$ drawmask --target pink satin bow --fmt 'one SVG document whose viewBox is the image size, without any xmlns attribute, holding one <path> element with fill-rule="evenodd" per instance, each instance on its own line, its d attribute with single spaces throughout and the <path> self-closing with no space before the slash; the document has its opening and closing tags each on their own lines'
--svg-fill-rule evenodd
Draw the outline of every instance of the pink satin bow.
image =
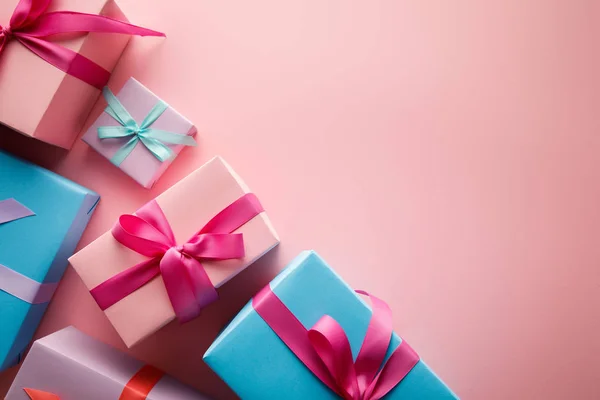
<svg viewBox="0 0 600 400">
<path fill-rule="evenodd" d="M 202 308 L 218 299 L 217 293 L 201 263 L 204 260 L 222 260 L 240 258 L 245 256 L 243 237 L 241 233 L 231 234 L 264 210 L 255 194 L 248 193 L 238 199 L 217 214 L 197 233 L 183 245 L 178 245 L 171 227 L 158 203 L 154 199 L 137 211 L 135 215 L 122 215 L 112 230 L 113 237 L 123 245 L 138 253 L 151 258 L 136 265 L 109 279 L 91 290 L 92 295 L 103 311 L 149 282 L 157 276 L 161 274 L 174 310 L 180 322 L 186 322 L 198 316 Z"/>
<path fill-rule="evenodd" d="M 382 398 L 404 379 L 420 359 L 416 352 L 404 341 L 396 348 L 388 360 L 384 362 L 392 335 L 392 311 L 385 302 L 362 291 L 356 291 L 371 298 L 373 309 L 372 316 L 360 352 L 354 362 L 349 341 L 342 327 L 330 316 L 324 315 L 309 331 L 305 327 L 273 292 L 268 285 L 252 299 L 253 308 L 288 347 L 313 374 L 332 390 L 345 400 L 377 400 Z"/>
<path fill-rule="evenodd" d="M 49 36 L 60 34 L 97 32 L 104 33 L 117 33 L 144 36 L 166 36 L 162 33 L 158 32 L 102 16 L 68 11 L 46 12 L 52 0 L 20 0 L 16 7 L 8 26 L 0 27 L 0 55 L 9 40 L 16 40 L 35 54 L 64 72 L 100 89 L 106 85 L 111 73 L 94 62 L 72 50 L 47 40 Z"/>
</svg>

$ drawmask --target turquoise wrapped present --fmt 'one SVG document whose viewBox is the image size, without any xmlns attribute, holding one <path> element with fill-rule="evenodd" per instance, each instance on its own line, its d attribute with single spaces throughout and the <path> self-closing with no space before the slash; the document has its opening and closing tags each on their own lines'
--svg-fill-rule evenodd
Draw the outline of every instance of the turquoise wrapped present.
<svg viewBox="0 0 600 400">
<path fill-rule="evenodd" d="M 245 307 L 222 332 L 205 354 L 204 361 L 244 400 L 267 399 L 305 400 L 310 399 L 328 400 L 343 399 L 375 400 L 381 398 L 393 400 L 453 400 L 458 398 L 400 337 L 392 332 L 391 314 L 384 302 L 374 298 L 372 308 L 354 291 L 312 250 L 302 253 Z M 366 339 L 369 330 L 370 339 Z"/>
<path fill-rule="evenodd" d="M 100 199 L 99 195 L 50 171 L 0 151 L 0 371 L 18 363 L 33 336 L 46 309 L 54 291 L 68 264 L 68 258 L 74 251 Z"/>
</svg>

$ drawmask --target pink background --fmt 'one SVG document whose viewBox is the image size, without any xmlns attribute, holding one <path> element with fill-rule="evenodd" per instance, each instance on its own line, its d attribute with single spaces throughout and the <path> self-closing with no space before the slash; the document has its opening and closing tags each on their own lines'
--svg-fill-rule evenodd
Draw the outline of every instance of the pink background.
<svg viewBox="0 0 600 400">
<path fill-rule="evenodd" d="M 395 311 L 395 326 L 462 399 L 591 400 L 600 398 L 600 117 L 600 54 L 598 50 L 600 4 L 597 0 L 407 1 L 292 0 L 284 1 L 129 0 L 120 2 L 132 21 L 167 31 L 168 40 L 135 40 L 116 75 L 116 85 L 132 74 L 198 126 L 200 147 L 184 151 L 151 192 L 143 189 L 80 141 L 69 154 L 2 130 L 0 144 L 101 193 L 104 198 L 81 243 L 86 244 L 109 228 L 120 213 L 131 211 L 218 153 L 226 158 L 261 198 L 282 238 L 282 246 L 221 289 L 222 301 L 208 308 L 202 318 L 183 326 L 172 324 L 130 352 L 221 400 L 235 397 L 200 360 L 205 349 L 234 313 L 301 249 L 316 248 L 353 286 L 366 289 L 388 300 Z M 124 347 L 73 271 L 69 269 L 38 333 L 39 337 L 71 324 L 103 340 Z M 0 395 L 6 391 L 15 370 L 0 376 Z"/>
</svg>

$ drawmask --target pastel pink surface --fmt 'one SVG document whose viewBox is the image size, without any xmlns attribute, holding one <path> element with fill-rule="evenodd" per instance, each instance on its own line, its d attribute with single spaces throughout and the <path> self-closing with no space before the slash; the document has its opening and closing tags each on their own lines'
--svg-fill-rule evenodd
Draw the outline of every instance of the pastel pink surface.
<svg viewBox="0 0 600 400">
<path fill-rule="evenodd" d="M 151 188 L 168 167 L 174 159 L 162 162 L 140 143 L 138 144 L 126 159 L 118 167 L 145 188 Z M 135 79 L 131 77 L 119 92 L 114 94 L 137 122 L 141 123 L 151 110 L 161 99 Z M 113 139 L 98 139 L 98 128 L 105 126 L 121 126 L 118 122 L 104 111 L 86 131 L 81 139 L 109 160 L 130 138 L 117 140 Z M 196 130 L 192 123 L 170 106 L 152 125 L 153 128 L 184 135 L 194 135 Z M 176 156 L 186 146 L 167 144 L 172 150 Z M 98 101 L 105 108 L 107 103 L 102 96 Z"/>
<path fill-rule="evenodd" d="M 10 41 L 0 57 L 0 123 L 7 125 L 24 134 L 64 148 L 70 148 L 79 133 L 96 99 L 100 93 L 97 89 L 67 74 L 40 58 L 16 41 Z M 92 60 L 109 71 L 113 69 L 129 40 L 128 35 L 94 33 L 82 36 L 61 38 L 60 44 Z M 114 0 L 54 0 L 48 11 L 67 10 L 101 15 L 127 21 Z M 1 0 L 0 5 L 0 25 L 7 25 L 19 0 Z"/>
<path fill-rule="evenodd" d="M 394 327 L 463 400 L 597 400 L 600 396 L 600 317 L 600 245 L 600 118 L 599 1 L 591 0 L 418 1 L 262 0 L 249 2 L 122 0 L 119 5 L 137 23 L 168 33 L 162 46 L 134 38 L 114 76 L 116 89 L 133 74 L 198 125 L 200 146 L 182 153 L 151 191 L 132 184 L 128 177 L 79 141 L 68 155 L 1 130 L 0 144 L 99 192 L 104 196 L 83 238 L 83 246 L 107 231 L 121 213 L 135 210 L 218 153 L 231 162 L 261 200 L 282 239 L 281 245 L 220 289 L 221 300 L 206 309 L 205 315 L 186 325 L 171 324 L 130 351 L 220 400 L 236 398 L 201 361 L 202 355 L 227 321 L 293 257 L 306 248 L 316 249 L 352 287 L 365 289 L 387 301 L 394 311 Z M 61 283 L 37 336 L 72 324 L 114 345 L 125 347 L 76 274 L 70 269 Z M 0 377 L 0 398 L 15 373 L 10 371 Z"/>
<path fill-rule="evenodd" d="M 179 243 L 183 243 L 195 234 L 218 213 L 250 190 L 230 167 L 221 159 L 216 157 L 155 199 L 163 211 Z M 158 277 L 122 300 L 105 310 L 107 316 L 127 346 L 133 346 L 175 319 L 175 313 L 171 304 L 162 278 Z M 70 262 L 90 290 L 94 288 L 108 279 L 148 258 L 135 252 L 116 241 L 111 232 L 106 233 L 70 258 Z M 277 245 L 280 241 L 265 212 L 262 212 L 234 232 L 243 234 L 245 254 L 244 258 L 221 261 L 201 261 L 213 285 L 218 288 Z"/>
</svg>

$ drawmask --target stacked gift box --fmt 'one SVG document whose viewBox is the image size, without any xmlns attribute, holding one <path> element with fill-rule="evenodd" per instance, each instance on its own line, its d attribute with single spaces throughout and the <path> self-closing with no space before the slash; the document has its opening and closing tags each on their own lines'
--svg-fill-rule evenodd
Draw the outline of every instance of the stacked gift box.
<svg viewBox="0 0 600 400">
<path fill-rule="evenodd" d="M 278 236 L 258 195 L 251 191 L 234 169 L 218 155 L 139 209 L 123 211 L 110 229 L 75 254 L 76 247 L 100 200 L 100 195 L 41 167 L 0 151 L 0 371 L 23 362 L 6 399 L 10 400 L 201 399 L 207 398 L 161 371 L 70 327 L 36 341 L 25 358 L 25 354 L 69 261 L 127 348 L 138 344 L 175 319 L 184 324 L 198 317 L 204 308 L 220 299 L 217 290 L 280 243 Z M 131 35 L 164 37 L 162 33 L 130 24 L 113 0 L 4 0 L 0 5 L 0 58 L 0 122 L 22 134 L 68 150 L 79 135 L 86 144 L 106 159 L 105 168 L 119 168 L 133 183 L 151 189 L 180 152 L 197 145 L 195 125 L 132 76 L 115 93 L 106 85 Z M 269 285 L 259 292 L 215 339 L 203 359 L 242 399 L 323 399 L 374 400 L 378 399 L 435 400 L 458 398 L 420 357 L 418 352 L 392 330 L 392 312 L 385 302 L 367 293 L 353 290 L 313 251 L 305 251 L 295 258 Z M 103 110 L 98 116 L 89 116 L 95 103 Z M 22 90 L 25 81 L 30 89 Z"/>
</svg>

